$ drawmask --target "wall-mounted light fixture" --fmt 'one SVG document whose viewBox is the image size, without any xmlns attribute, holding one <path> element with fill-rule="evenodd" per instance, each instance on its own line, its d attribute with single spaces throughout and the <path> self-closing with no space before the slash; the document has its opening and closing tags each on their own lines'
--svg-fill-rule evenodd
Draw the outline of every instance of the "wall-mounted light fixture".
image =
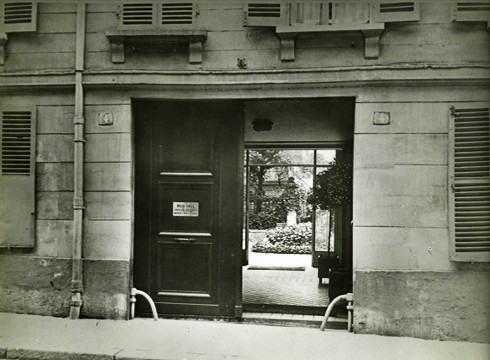
<svg viewBox="0 0 490 360">
<path fill-rule="evenodd" d="M 253 129 L 256 131 L 270 131 L 272 128 L 273 122 L 269 119 L 256 119 L 252 121 Z"/>
</svg>

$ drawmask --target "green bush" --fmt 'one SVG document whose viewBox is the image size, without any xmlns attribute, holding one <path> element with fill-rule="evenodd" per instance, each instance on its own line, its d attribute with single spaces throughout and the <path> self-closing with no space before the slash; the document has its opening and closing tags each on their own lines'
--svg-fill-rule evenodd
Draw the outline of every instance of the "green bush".
<svg viewBox="0 0 490 360">
<path fill-rule="evenodd" d="M 283 223 L 287 221 L 287 212 L 293 210 L 297 212 L 298 216 L 302 217 L 301 210 L 301 204 L 306 201 L 306 194 L 296 183 L 289 183 L 279 196 L 274 197 L 270 196 L 254 197 L 255 202 L 259 199 L 263 203 L 262 210 L 258 213 L 249 213 L 249 229 L 271 229 L 275 227 L 277 223 Z"/>
<path fill-rule="evenodd" d="M 311 224 L 306 225 L 293 225 L 282 228 L 276 228 L 268 231 L 264 240 L 259 241 L 252 247 L 252 251 L 264 253 L 276 253 L 299 254 L 310 254 L 312 245 L 312 235 Z"/>
<path fill-rule="evenodd" d="M 257 214 L 249 214 L 249 228 L 252 229 L 262 230 L 274 228 L 278 222 L 285 221 L 281 217 L 272 212 L 268 209 Z"/>
</svg>

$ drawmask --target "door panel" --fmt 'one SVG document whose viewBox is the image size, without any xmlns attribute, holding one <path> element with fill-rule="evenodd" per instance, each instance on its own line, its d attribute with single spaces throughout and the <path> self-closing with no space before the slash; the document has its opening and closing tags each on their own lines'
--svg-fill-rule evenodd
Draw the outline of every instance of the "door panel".
<svg viewBox="0 0 490 360">
<path fill-rule="evenodd" d="M 241 168 L 242 104 L 233 102 L 188 102 L 184 101 L 146 102 L 141 101 L 134 105 L 136 142 L 135 230 L 134 279 L 135 287 L 148 292 L 154 301 L 160 314 L 203 315 L 233 317 L 238 315 L 241 308 L 241 266 L 240 262 L 242 201 Z M 148 306 L 143 302 L 137 302 L 137 313 L 149 312 Z"/>
<path fill-rule="evenodd" d="M 215 154 L 216 137 L 218 134 L 213 133 L 213 123 L 208 122 L 212 119 L 202 119 L 206 114 L 198 114 L 194 113 L 195 107 L 184 109 L 178 109 L 177 113 L 168 115 L 174 116 L 176 121 L 172 124 L 169 118 L 163 123 L 159 122 L 155 124 L 155 130 L 160 131 L 160 138 L 161 142 L 159 148 L 160 163 L 159 166 L 161 171 L 194 171 L 208 173 L 213 167 L 213 162 L 219 154 Z M 165 127 L 163 132 L 161 126 Z"/>
<path fill-rule="evenodd" d="M 165 296 L 175 296 L 197 297 L 212 298 L 215 294 L 213 287 L 214 282 L 212 271 L 212 265 L 213 261 L 212 252 L 212 243 L 202 243 L 196 244 L 190 243 L 182 243 L 177 240 L 170 238 L 169 241 L 163 241 L 159 242 L 157 268 L 157 294 Z M 166 274 L 171 274 L 174 276 L 166 276 Z"/>
</svg>

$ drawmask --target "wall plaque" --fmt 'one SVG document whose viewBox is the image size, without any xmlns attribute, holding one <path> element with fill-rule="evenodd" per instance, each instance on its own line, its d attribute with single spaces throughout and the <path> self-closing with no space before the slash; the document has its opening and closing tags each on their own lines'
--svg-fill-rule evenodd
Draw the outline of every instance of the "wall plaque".
<svg viewBox="0 0 490 360">
<path fill-rule="evenodd" d="M 113 125 L 114 122 L 114 118 L 112 112 L 103 112 L 98 114 L 98 125 L 101 126 L 108 126 Z"/>
<path fill-rule="evenodd" d="M 197 202 L 173 202 L 173 216 L 188 217 L 198 217 L 199 215 L 199 203 Z"/>
</svg>

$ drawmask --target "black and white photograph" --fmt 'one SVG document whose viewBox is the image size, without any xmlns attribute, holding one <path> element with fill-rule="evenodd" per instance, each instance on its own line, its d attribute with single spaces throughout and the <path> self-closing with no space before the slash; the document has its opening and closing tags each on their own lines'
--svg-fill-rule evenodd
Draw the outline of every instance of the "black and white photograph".
<svg viewBox="0 0 490 360">
<path fill-rule="evenodd" d="M 490 0 L 335 0 L 0 0 L 0 360 L 490 360 Z"/>
</svg>

